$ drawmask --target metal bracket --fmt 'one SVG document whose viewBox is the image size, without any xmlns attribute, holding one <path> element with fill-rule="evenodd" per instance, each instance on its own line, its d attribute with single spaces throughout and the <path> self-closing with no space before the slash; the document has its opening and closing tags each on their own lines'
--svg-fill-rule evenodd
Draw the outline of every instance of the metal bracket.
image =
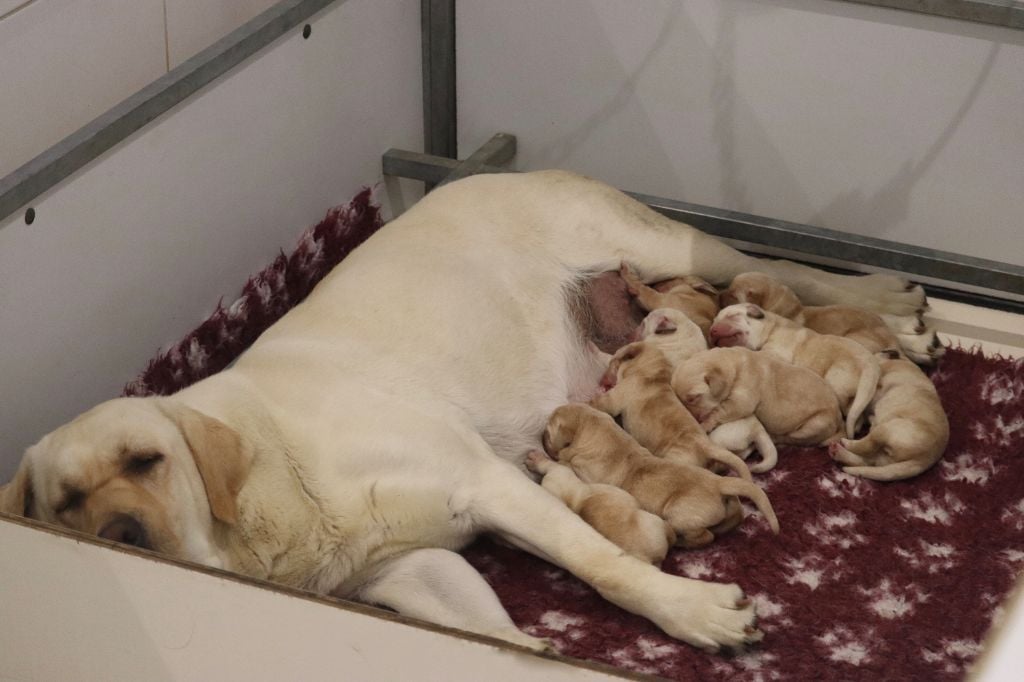
<svg viewBox="0 0 1024 682">
<path fill-rule="evenodd" d="M 967 294 L 973 302 L 1016 310 L 1024 308 L 1019 298 L 1024 296 L 1024 267 L 858 235 L 636 193 L 625 192 L 671 219 L 689 224 L 711 235 L 825 259 L 851 262 L 910 275 L 988 290 L 983 295 Z M 438 183 L 449 182 L 473 173 L 507 172 L 500 165 L 510 159 L 515 149 L 515 136 L 498 134 L 462 163 L 430 155 L 393 149 L 387 151 L 382 158 L 384 174 Z M 503 145 L 499 139 L 509 138 Z"/>
</svg>

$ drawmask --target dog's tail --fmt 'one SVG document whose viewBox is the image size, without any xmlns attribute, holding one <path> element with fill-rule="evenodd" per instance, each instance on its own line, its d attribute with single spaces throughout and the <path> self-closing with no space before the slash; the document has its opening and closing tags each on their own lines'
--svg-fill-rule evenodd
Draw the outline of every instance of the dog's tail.
<svg viewBox="0 0 1024 682">
<path fill-rule="evenodd" d="M 719 487 L 720 492 L 724 495 L 734 495 L 744 497 L 754 502 L 760 512 L 766 518 L 773 533 L 778 534 L 780 529 L 777 517 L 766 493 L 758 486 L 752 482 L 733 477 L 723 477 Z"/>
<path fill-rule="evenodd" d="M 744 460 L 735 454 L 719 446 L 715 445 L 708 448 L 706 453 L 709 459 L 721 463 L 736 473 L 743 479 L 747 481 L 752 481 L 752 476 L 750 470 Z"/>
<path fill-rule="evenodd" d="M 879 363 L 872 357 L 870 362 L 865 363 L 858 384 L 855 396 L 846 417 L 846 430 L 848 438 L 854 438 L 859 420 L 875 394 L 881 372 Z"/>
<path fill-rule="evenodd" d="M 778 458 L 777 449 L 770 436 L 759 420 L 756 420 L 754 439 L 756 447 L 762 458 L 761 462 L 757 463 L 750 467 L 750 470 L 756 473 L 761 473 L 769 471 L 776 465 Z"/>
<path fill-rule="evenodd" d="M 880 466 L 847 466 L 842 468 L 845 473 L 877 481 L 890 481 L 906 479 L 922 473 L 932 466 L 931 462 L 916 460 L 907 460 L 891 463 Z"/>
</svg>

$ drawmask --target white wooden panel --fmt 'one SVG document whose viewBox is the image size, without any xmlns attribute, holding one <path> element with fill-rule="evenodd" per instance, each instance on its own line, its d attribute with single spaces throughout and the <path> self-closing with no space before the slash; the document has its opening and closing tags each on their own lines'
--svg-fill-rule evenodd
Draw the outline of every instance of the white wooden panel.
<svg viewBox="0 0 1024 682">
<path fill-rule="evenodd" d="M 426 680 L 610 680 L 619 678 L 557 662 L 340 608 L 68 539 L 0 520 L 0 664 L 0 680 L 92 680 L 110 682 L 181 680 L 356 680 L 361 681 Z"/>
<path fill-rule="evenodd" d="M 380 181 L 380 156 L 388 146 L 422 149 L 419 25 L 418 0 L 350 0 L 336 3 L 314 18 L 312 38 L 303 40 L 300 28 L 87 167 L 34 204 L 38 218 L 27 227 L 19 215 L 0 228 L 0 385 L 0 482 L 12 473 L 23 449 L 44 433 L 97 402 L 116 395 L 160 347 L 175 341 L 206 316 L 222 296 L 230 300 L 249 276 L 270 262 L 281 248 L 290 248 L 303 228 L 321 219 L 329 206 L 348 200 L 364 185 Z"/>
<path fill-rule="evenodd" d="M 0 21 L 0 177 L 5 175 L 167 71 L 162 0 L 36 0 Z"/>
<path fill-rule="evenodd" d="M 276 0 L 165 0 L 167 16 L 167 51 L 170 68 L 174 68 L 181 63 L 263 11 L 275 4 Z"/>
<path fill-rule="evenodd" d="M 1024 243 L 1019 239 L 1024 196 L 1024 32 L 827 0 L 686 0 L 650 0 L 640 10 L 631 0 L 566 0 L 562 2 L 480 0 L 458 6 L 459 150 L 470 151 L 498 130 L 519 135 L 519 168 L 568 167 L 637 191 L 1024 265 Z"/>
</svg>

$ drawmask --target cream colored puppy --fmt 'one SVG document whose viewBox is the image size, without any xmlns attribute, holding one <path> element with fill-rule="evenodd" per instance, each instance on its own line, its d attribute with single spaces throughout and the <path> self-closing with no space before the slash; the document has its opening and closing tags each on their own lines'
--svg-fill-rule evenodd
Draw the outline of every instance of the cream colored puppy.
<svg viewBox="0 0 1024 682">
<path fill-rule="evenodd" d="M 867 436 L 858 440 L 844 439 L 830 446 L 830 454 L 836 461 L 845 465 L 844 472 L 866 478 L 884 481 L 903 479 L 918 475 L 932 466 L 942 457 L 949 440 L 949 427 L 948 420 L 932 382 L 916 365 L 891 351 L 881 353 L 882 378 L 872 406 L 871 427 Z"/>
<path fill-rule="evenodd" d="M 743 512 L 736 495 L 751 499 L 766 518 L 773 532 L 778 533 L 778 521 L 766 494 L 755 484 L 740 478 L 719 476 L 707 470 L 655 457 L 618 426 L 611 416 L 583 404 L 572 404 L 556 408 L 548 423 L 543 439 L 546 451 L 558 461 L 567 465 L 585 482 L 609 484 L 623 489 L 635 497 L 642 508 L 665 519 L 677 534 L 677 542 L 685 547 L 694 548 L 709 544 L 718 535 L 732 529 L 742 521 Z"/>
<path fill-rule="evenodd" d="M 681 311 L 670 308 L 661 308 L 652 311 L 645 317 L 634 336 L 633 341 L 644 341 L 660 350 L 674 368 L 697 353 L 707 350 L 707 342 L 699 327 Z M 777 457 L 776 449 L 765 429 L 755 417 L 749 417 L 729 423 L 723 423 L 708 434 L 712 442 L 744 458 L 757 449 L 761 454 L 762 459 L 774 461 Z"/>
<path fill-rule="evenodd" d="M 843 422 L 836 395 L 824 380 L 808 369 L 781 361 L 769 354 L 756 352 L 745 348 L 716 348 L 698 354 L 680 365 L 673 374 L 672 387 L 683 403 L 700 421 L 703 428 L 718 431 L 720 423 L 755 417 L 775 442 L 798 445 L 818 445 L 835 440 L 842 435 Z M 758 473 L 770 470 L 777 462 L 777 452 L 761 449 L 762 461 L 750 469 Z"/>
<path fill-rule="evenodd" d="M 717 288 L 699 277 L 691 275 L 672 279 L 659 283 L 655 289 L 643 283 L 627 264 L 623 263 L 620 268 L 620 274 L 630 294 L 636 297 L 638 304 L 648 312 L 661 308 L 671 308 L 681 311 L 698 326 L 706 338 L 715 315 L 719 309 Z"/>
<path fill-rule="evenodd" d="M 739 274 L 720 296 L 721 305 L 727 306 L 745 302 L 757 305 L 763 309 L 794 321 L 818 333 L 845 337 L 858 342 L 873 353 L 889 349 L 900 349 L 916 362 L 929 365 L 934 363 L 945 351 L 934 332 L 929 329 L 919 312 L 914 326 L 908 326 L 904 320 L 893 318 L 884 319 L 878 315 L 858 307 L 837 305 L 823 306 L 803 306 L 793 291 L 777 279 L 758 272 Z M 890 321 L 896 331 L 889 329 Z"/>
<path fill-rule="evenodd" d="M 669 549 L 676 541 L 676 534 L 670 525 L 659 516 L 643 510 L 632 495 L 618 487 L 598 483 L 586 484 L 568 467 L 553 461 L 543 452 L 536 450 L 527 455 L 525 462 L 528 469 L 542 476 L 541 485 L 558 498 L 604 536 L 633 556 L 653 564 L 661 564 Z"/>
<path fill-rule="evenodd" d="M 635 342 L 621 348 L 615 353 L 601 382 L 605 391 L 590 400 L 592 406 L 614 417 L 621 416 L 624 429 L 655 455 L 680 463 L 706 468 L 713 463 L 722 464 L 747 480 L 751 479 L 750 471 L 741 458 L 712 442 L 693 416 L 680 402 L 671 387 L 672 366 L 661 351 L 645 342 Z"/>
<path fill-rule="evenodd" d="M 841 337 L 819 334 L 779 315 L 768 312 L 753 304 L 736 304 L 723 309 L 716 318 L 710 332 L 716 346 L 739 346 L 768 352 L 783 360 L 809 369 L 824 379 L 837 395 L 841 409 L 846 416 L 846 432 L 851 438 L 856 432 L 858 423 L 875 392 L 880 373 L 879 363 L 871 353 L 858 343 Z"/>
<path fill-rule="evenodd" d="M 699 326 L 682 311 L 671 308 L 658 308 L 650 312 L 642 321 L 633 337 L 632 341 L 644 341 L 661 351 L 669 361 L 673 367 L 697 353 L 707 349 L 708 345 L 704 335 Z"/>
</svg>

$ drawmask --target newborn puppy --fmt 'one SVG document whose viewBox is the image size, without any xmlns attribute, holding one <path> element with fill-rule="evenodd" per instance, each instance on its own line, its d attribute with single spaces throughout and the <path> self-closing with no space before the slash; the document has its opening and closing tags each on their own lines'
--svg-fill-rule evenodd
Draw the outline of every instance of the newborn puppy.
<svg viewBox="0 0 1024 682">
<path fill-rule="evenodd" d="M 758 353 L 745 348 L 717 348 L 698 354 L 678 367 L 673 375 L 672 387 L 687 408 L 699 419 L 704 428 L 718 430 L 719 423 L 755 417 L 775 442 L 805 446 L 822 444 L 842 437 L 843 422 L 836 395 L 822 379 L 810 370 L 784 362 L 766 353 Z M 752 471 L 760 473 L 772 469 L 778 460 L 773 447 L 770 453 L 762 449 L 762 462 L 751 467 Z"/>
<path fill-rule="evenodd" d="M 656 288 L 645 285 L 626 263 L 622 263 L 620 270 L 620 275 L 629 293 L 635 297 L 639 305 L 648 312 L 661 308 L 672 308 L 684 313 L 699 326 L 703 334 L 707 337 L 712 321 L 719 309 L 718 292 L 711 284 L 696 276 L 686 276 L 659 283 Z"/>
<path fill-rule="evenodd" d="M 749 469 L 741 458 L 712 442 L 693 416 L 681 403 L 671 387 L 672 366 L 661 351 L 646 342 L 635 342 L 623 347 L 614 354 L 600 385 L 607 390 L 590 400 L 592 406 L 614 417 L 621 416 L 624 429 L 655 455 L 681 463 L 706 468 L 713 462 L 718 462 L 737 472 L 745 480 L 751 480 Z"/>
<path fill-rule="evenodd" d="M 770 276 L 755 272 L 738 275 L 721 295 L 720 299 L 723 306 L 746 302 L 794 321 L 818 333 L 845 337 L 858 342 L 873 353 L 889 349 L 901 349 L 917 363 L 931 364 L 945 352 L 934 333 L 930 337 L 925 334 L 927 327 L 919 314 L 916 327 L 900 331 L 899 335 L 893 333 L 883 318 L 866 310 L 850 306 L 803 306 L 793 291 L 788 287 Z"/>
<path fill-rule="evenodd" d="M 878 354 L 881 358 L 882 377 L 872 407 L 871 427 L 867 436 L 858 440 L 842 440 L 830 446 L 830 455 L 838 462 L 846 465 L 844 472 L 871 479 L 885 481 L 909 478 L 925 471 L 941 458 L 949 439 L 949 423 L 934 386 L 929 378 L 912 362 L 900 358 L 897 353 L 889 351 Z"/>
<path fill-rule="evenodd" d="M 671 526 L 658 516 L 642 510 L 634 497 L 620 488 L 603 484 L 588 484 L 581 481 L 571 469 L 552 460 L 544 452 L 532 451 L 526 457 L 525 464 L 528 469 L 543 476 L 541 485 L 562 501 L 601 534 L 630 554 L 652 564 L 661 564 L 670 548 L 676 541 L 676 535 Z"/>
<path fill-rule="evenodd" d="M 644 341 L 661 351 L 673 367 L 697 353 L 708 348 L 704 335 L 699 326 L 681 311 L 671 308 L 657 308 L 648 314 L 637 329 L 631 341 Z"/>
<path fill-rule="evenodd" d="M 699 327 L 682 312 L 671 308 L 660 308 L 649 313 L 638 328 L 633 341 L 644 341 L 660 350 L 674 368 L 697 353 L 707 350 L 707 343 Z M 748 457 L 755 449 L 761 453 L 762 459 L 774 461 L 777 457 L 776 449 L 768 433 L 756 418 L 750 417 L 729 423 L 724 423 L 708 434 L 712 442 L 744 458 Z"/>
<path fill-rule="evenodd" d="M 620 428 L 610 416 L 583 404 L 572 404 L 557 408 L 549 420 L 543 438 L 545 450 L 558 461 L 569 466 L 584 482 L 614 485 L 632 494 L 643 509 L 664 518 L 677 534 L 677 544 L 690 548 L 700 547 L 713 542 L 715 535 L 729 531 L 742 521 L 743 511 L 736 495 L 751 499 L 766 518 L 773 532 L 778 533 L 778 521 L 766 494 L 752 482 L 734 477 L 723 477 L 706 470 L 655 457 Z"/>
<path fill-rule="evenodd" d="M 721 310 L 711 329 L 711 336 L 717 346 L 740 346 L 755 350 L 764 350 L 783 360 L 809 369 L 825 380 L 838 397 L 840 408 L 846 416 L 846 431 L 849 438 L 854 436 L 860 418 L 874 395 L 880 374 L 879 362 L 871 353 L 858 343 L 841 337 L 819 334 L 777 314 L 768 312 L 753 304 L 735 304 Z"/>
</svg>

